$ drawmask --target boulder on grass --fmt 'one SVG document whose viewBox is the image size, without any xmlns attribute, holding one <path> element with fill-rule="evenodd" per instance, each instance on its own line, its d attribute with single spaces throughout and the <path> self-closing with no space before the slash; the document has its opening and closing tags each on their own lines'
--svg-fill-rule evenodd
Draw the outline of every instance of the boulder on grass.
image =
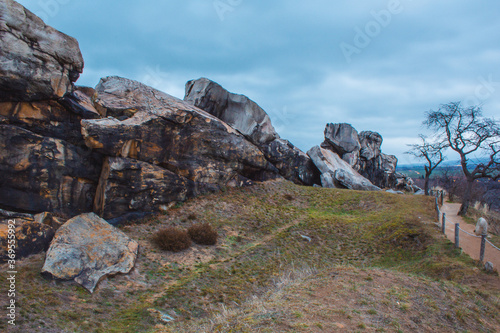
<svg viewBox="0 0 500 333">
<path fill-rule="evenodd" d="M 58 229 L 47 252 L 42 274 L 58 279 L 75 281 L 92 293 L 102 277 L 119 273 L 128 273 L 134 266 L 138 250 L 138 243 L 110 224 L 93 213 L 87 213 L 75 217 L 69 220 Z"/>
</svg>

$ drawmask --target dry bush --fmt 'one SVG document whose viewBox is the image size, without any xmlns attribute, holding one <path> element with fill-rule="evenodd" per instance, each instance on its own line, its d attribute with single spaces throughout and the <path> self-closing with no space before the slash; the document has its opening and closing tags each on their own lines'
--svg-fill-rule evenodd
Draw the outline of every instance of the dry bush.
<svg viewBox="0 0 500 333">
<path fill-rule="evenodd" d="M 285 193 L 284 198 L 289 201 L 293 201 L 294 199 L 294 197 L 290 194 L 286 194 Z"/>
<path fill-rule="evenodd" d="M 199 223 L 195 224 L 188 228 L 188 233 L 191 238 L 195 243 L 203 245 L 215 245 L 217 241 L 217 233 L 212 227 L 209 223 Z"/>
<path fill-rule="evenodd" d="M 188 249 L 191 245 L 192 241 L 187 232 L 184 230 L 173 227 L 168 227 L 163 229 L 162 229 L 155 233 L 152 238 L 153 241 L 160 249 L 175 252 L 179 252 L 183 250 Z"/>
</svg>

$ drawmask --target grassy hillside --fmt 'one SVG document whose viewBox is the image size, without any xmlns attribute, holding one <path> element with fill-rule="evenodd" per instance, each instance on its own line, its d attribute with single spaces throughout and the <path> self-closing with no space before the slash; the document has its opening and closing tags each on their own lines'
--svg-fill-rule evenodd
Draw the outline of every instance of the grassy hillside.
<svg viewBox="0 0 500 333">
<path fill-rule="evenodd" d="M 44 258 L 42 254 L 30 257 L 19 264 L 18 285 L 21 317 L 18 322 L 17 331 L 42 332 L 267 332 L 380 331 L 496 332 L 500 330 L 500 286 L 498 276 L 483 273 L 474 262 L 441 236 L 432 222 L 435 216 L 432 199 L 421 196 L 302 187 L 286 182 L 269 182 L 251 187 L 228 190 L 222 193 L 203 196 L 173 207 L 168 214 L 145 220 L 140 224 L 121 226 L 123 231 L 140 242 L 140 251 L 135 268 L 130 275 L 120 275 L 102 280 L 92 296 L 76 284 L 45 280 L 39 273 Z M 163 252 L 152 245 L 151 235 L 165 226 L 174 225 L 186 227 L 196 222 L 209 222 L 218 230 L 219 241 L 216 246 L 194 246 L 180 253 Z M 164 322 L 171 317 L 173 322 Z"/>
</svg>

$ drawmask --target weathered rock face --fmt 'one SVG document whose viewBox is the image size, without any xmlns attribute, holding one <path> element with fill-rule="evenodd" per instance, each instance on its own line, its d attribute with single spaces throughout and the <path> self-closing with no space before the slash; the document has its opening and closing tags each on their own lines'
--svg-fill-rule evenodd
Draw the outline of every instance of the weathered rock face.
<svg viewBox="0 0 500 333">
<path fill-rule="evenodd" d="M 226 186 L 246 186 L 253 182 L 284 177 L 298 184 L 311 185 L 322 183 L 326 186 L 376 190 L 363 176 L 369 178 L 375 185 L 386 186 L 398 180 L 393 176 L 397 160 L 380 152 L 381 136 L 372 132 L 358 132 L 348 124 L 328 124 L 325 133 L 325 142 L 312 150 L 313 159 L 276 133 L 266 112 L 247 97 L 230 93 L 215 82 L 205 79 L 189 81 L 186 85 L 185 102 L 135 81 L 117 77 L 103 78 L 95 89 L 73 85 L 84 67 L 77 41 L 47 26 L 37 17 L 12 0 L 0 0 L 0 208 L 28 213 L 53 212 L 68 217 L 93 210 L 108 219 L 119 220 L 124 217 L 163 210 L 171 201 L 178 201 Z M 60 226 L 61 220 L 43 215 L 36 215 L 55 228 Z"/>
<path fill-rule="evenodd" d="M 300 184 L 311 185 L 318 182 L 319 178 L 318 171 L 308 156 L 286 140 L 281 139 L 274 129 L 267 113 L 254 102 L 245 96 L 230 93 L 218 84 L 205 78 L 187 82 L 184 100 L 220 119 L 230 125 L 244 135 L 263 152 L 265 156 L 279 171 L 281 175 L 287 179 Z"/>
<path fill-rule="evenodd" d="M 349 124 L 344 123 L 336 124 L 331 123 L 326 125 L 325 132 L 324 130 L 325 141 L 323 145 L 329 146 L 335 152 L 342 157 L 345 154 L 359 151 L 361 147 L 357 131 Z"/>
<path fill-rule="evenodd" d="M 332 188 L 344 188 L 356 190 L 362 190 L 377 191 L 381 189 L 373 185 L 370 181 L 359 174 L 346 162 L 341 159 L 339 155 L 329 150 L 316 146 L 308 150 L 308 154 L 321 172 L 321 182 L 323 187 Z"/>
<path fill-rule="evenodd" d="M 413 179 L 405 174 L 403 173 L 396 172 L 394 175 L 394 182 L 395 186 L 394 187 L 399 190 L 404 190 L 408 192 L 417 192 L 422 190 L 419 187 L 415 185 Z"/>
<path fill-rule="evenodd" d="M 364 131 L 358 134 L 356 130 L 349 124 L 341 123 L 343 124 L 327 124 L 325 131 L 325 141 L 320 146 L 337 154 L 355 170 L 362 176 L 366 178 L 378 187 L 396 187 L 396 178 L 395 173 L 397 162 L 397 158 L 392 155 L 388 155 L 381 153 L 382 136 L 378 133 L 369 131 Z"/>
<path fill-rule="evenodd" d="M 47 225 L 51 227 L 55 230 L 56 230 L 65 223 L 67 219 L 62 219 L 64 218 L 54 216 L 52 213 L 48 212 L 41 212 L 43 213 L 35 214 L 34 217 L 34 221 L 38 223 Z"/>
<path fill-rule="evenodd" d="M 379 155 L 369 160 L 361 158 L 358 164 L 359 173 L 365 177 L 369 179 L 373 179 L 373 182 L 379 186 L 387 188 L 387 187 L 392 188 L 396 186 L 396 178 L 395 174 L 396 172 L 397 158 L 393 155 L 387 155 L 379 152 Z"/>
<path fill-rule="evenodd" d="M 32 212 L 36 213 L 46 211 L 56 212 L 73 216 L 78 213 L 92 210 L 92 203 L 102 164 L 101 157 L 85 148 L 78 147 L 62 140 L 38 135 L 24 129 L 9 125 L 0 125 L 0 206 L 8 207 L 14 210 Z"/>
<path fill-rule="evenodd" d="M 76 87 L 74 91 L 66 95 L 58 101 L 68 110 L 77 115 L 82 119 L 97 119 L 102 117 L 95 108 L 92 100 L 92 96 L 96 93 L 93 88 L 85 87 Z"/>
<path fill-rule="evenodd" d="M 89 89 L 74 90 L 73 83 L 77 79 L 83 68 L 83 60 L 76 40 L 44 24 L 43 21 L 13 0 L 1 0 L 0 5 L 0 207 L 20 211 L 35 213 L 46 211 L 72 216 L 92 209 L 92 204 L 102 164 L 102 156 L 92 152 L 85 146 L 81 133 L 80 120 L 87 119 L 101 118 L 85 91 Z"/>
<path fill-rule="evenodd" d="M 104 218 L 108 219 L 136 212 L 149 212 L 166 210 L 168 203 L 175 201 L 183 201 L 188 198 L 212 190 L 219 190 L 217 185 L 197 183 L 158 166 L 128 158 L 108 157 L 104 164 L 96 196 L 94 211 Z"/>
<path fill-rule="evenodd" d="M 47 250 L 55 232 L 53 228 L 48 225 L 39 223 L 35 221 L 16 218 L 11 218 L 0 221 L 0 262 L 5 262 L 10 259 L 8 251 L 9 240 L 13 240 L 8 238 L 9 234 L 9 219 L 15 228 L 13 228 L 15 235 L 15 255 L 13 259 L 18 259 Z"/>
<path fill-rule="evenodd" d="M 86 118 L 97 118 L 99 114 L 94 114 L 89 110 L 83 113 L 83 107 L 79 107 L 78 111 L 82 115 L 70 111 L 56 100 L 45 100 L 47 101 L 27 102 L 0 102 L 0 115 L 6 123 L 27 129 L 34 133 L 44 136 L 60 139 L 76 145 L 84 145 L 83 139 L 81 133 L 80 120 Z M 71 95 L 64 98 L 69 103 L 74 103 L 74 108 L 77 109 L 78 101 L 73 99 Z"/>
<path fill-rule="evenodd" d="M 374 158 L 378 157 L 381 152 L 381 145 L 383 140 L 380 134 L 375 132 L 369 131 L 362 131 L 359 135 L 360 142 L 361 146 L 360 157 L 366 160 L 370 160 Z"/>
<path fill-rule="evenodd" d="M 117 77 L 103 78 L 97 89 L 97 101 L 99 111 L 103 114 L 112 115 L 121 119 L 110 117 L 104 119 L 82 120 L 82 133 L 88 146 L 108 156 L 132 158 L 157 165 L 194 182 L 225 185 L 238 175 L 254 180 L 264 180 L 279 177 L 278 172 L 257 148 L 227 124 L 207 113 L 180 100 L 135 81 Z"/>
<path fill-rule="evenodd" d="M 45 263 L 42 269 L 42 273 L 57 279 L 69 280 L 73 279 L 92 293 L 100 279 L 104 276 L 119 273 L 128 273 L 134 266 L 138 250 L 138 243 L 93 213 L 88 213 L 77 216 L 67 221 L 56 233 L 47 252 Z"/>
<path fill-rule="evenodd" d="M 76 81 L 83 69 L 83 59 L 76 40 L 44 24 L 42 20 L 13 0 L 1 0 L 0 6 L 0 101 L 28 101 L 57 98 L 63 97 L 66 93 L 72 91 L 72 84 Z"/>
<path fill-rule="evenodd" d="M 253 143 L 259 145 L 273 141 L 278 135 L 275 130 L 267 113 L 254 102 L 245 96 L 231 93 L 218 84 L 206 78 L 199 78 L 201 79 L 188 81 L 186 84 L 186 93 L 184 99 L 187 102 L 215 116 L 239 131 Z"/>
<path fill-rule="evenodd" d="M 263 152 L 265 156 L 279 171 L 282 177 L 298 184 L 311 185 L 320 183 L 319 175 L 320 175 L 319 171 L 307 154 L 303 152 L 288 141 L 280 138 L 278 138 L 266 144 L 260 146 L 261 151 Z"/>
</svg>

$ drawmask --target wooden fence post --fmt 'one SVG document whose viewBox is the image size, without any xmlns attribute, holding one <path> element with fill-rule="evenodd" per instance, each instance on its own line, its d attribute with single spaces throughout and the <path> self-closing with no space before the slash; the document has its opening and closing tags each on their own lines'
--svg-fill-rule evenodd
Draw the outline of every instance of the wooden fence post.
<svg viewBox="0 0 500 333">
<path fill-rule="evenodd" d="M 446 222 L 446 215 L 444 212 L 442 215 L 442 230 L 443 234 L 445 234 Z"/>
<path fill-rule="evenodd" d="M 459 244 L 459 223 L 456 223 L 455 226 L 455 248 L 459 248 L 460 247 Z"/>
<path fill-rule="evenodd" d="M 484 262 L 485 248 L 486 240 L 486 236 L 484 233 L 481 237 L 481 241 L 480 254 L 480 261 L 483 262 Z"/>
<path fill-rule="evenodd" d="M 440 194 L 441 198 L 441 205 L 445 204 L 444 203 L 444 192 L 445 191 L 441 190 L 441 196 Z"/>
<path fill-rule="evenodd" d="M 440 216 L 440 212 L 438 202 L 438 198 L 436 195 L 435 200 L 436 211 L 437 217 L 437 222 L 439 222 Z"/>
</svg>

